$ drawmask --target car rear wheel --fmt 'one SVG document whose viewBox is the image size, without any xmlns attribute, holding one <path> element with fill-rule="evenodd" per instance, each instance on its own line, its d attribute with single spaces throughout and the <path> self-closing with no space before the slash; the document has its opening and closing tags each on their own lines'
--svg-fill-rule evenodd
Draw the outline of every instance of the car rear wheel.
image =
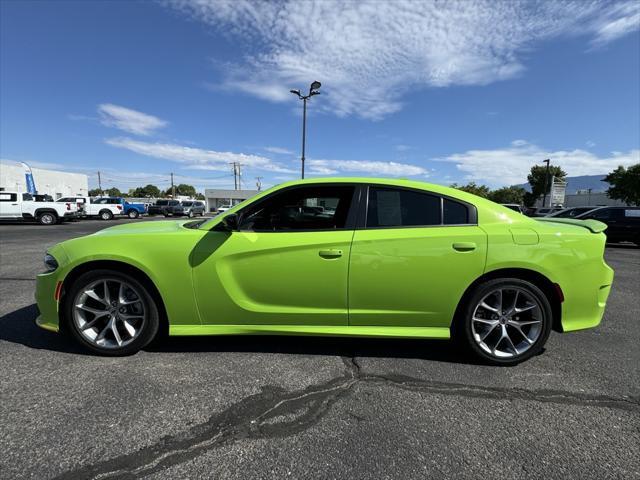
<svg viewBox="0 0 640 480">
<path fill-rule="evenodd" d="M 120 356 L 134 353 L 145 347 L 156 336 L 159 326 L 158 308 L 146 287 L 130 275 L 110 270 L 98 270 L 84 273 L 74 282 L 65 298 L 65 319 L 69 330 L 74 338 L 87 349 L 100 354 L 110 356 Z"/>
<path fill-rule="evenodd" d="M 139 216 L 139 212 L 137 210 L 133 210 L 133 209 L 128 212 L 128 217 L 132 219 L 134 219 L 138 217 Z"/>
<path fill-rule="evenodd" d="M 105 221 L 110 220 L 113 218 L 113 213 L 109 210 L 102 210 L 99 215 L 101 219 Z"/>
<path fill-rule="evenodd" d="M 498 365 L 513 365 L 523 361 L 539 353 L 548 339 L 552 324 L 552 310 L 548 299 L 538 287 L 527 281 L 514 278 L 493 279 L 479 285 L 472 293 L 466 304 L 458 325 L 455 334 L 475 356 L 487 363 Z"/>
<path fill-rule="evenodd" d="M 194 216 L 194 215 L 193 211 L 190 210 L 188 214 L 189 219 L 190 218 L 193 218 Z"/>
<path fill-rule="evenodd" d="M 53 225 L 57 223 L 58 221 L 57 217 L 54 213 L 48 212 L 43 212 L 45 213 L 40 213 L 37 218 L 38 222 L 42 225 Z"/>
</svg>

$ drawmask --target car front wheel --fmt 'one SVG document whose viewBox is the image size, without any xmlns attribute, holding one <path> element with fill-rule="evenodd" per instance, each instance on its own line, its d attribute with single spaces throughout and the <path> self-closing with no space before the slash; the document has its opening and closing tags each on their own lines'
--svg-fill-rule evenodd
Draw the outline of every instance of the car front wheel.
<svg viewBox="0 0 640 480">
<path fill-rule="evenodd" d="M 143 348 L 156 336 L 159 326 L 159 314 L 155 302 L 144 285 L 130 275 L 110 270 L 94 270 L 81 275 L 72 285 L 65 297 L 64 311 L 68 329 L 76 340 L 87 349 L 106 356 L 119 356 L 132 354 Z"/>
<path fill-rule="evenodd" d="M 467 301 L 456 329 L 455 334 L 475 356 L 488 363 L 496 365 L 513 365 L 523 361 L 539 353 L 548 339 L 552 324 L 552 310 L 548 299 L 538 287 L 527 281 L 514 278 L 493 279 L 479 285 L 472 293 Z"/>
</svg>

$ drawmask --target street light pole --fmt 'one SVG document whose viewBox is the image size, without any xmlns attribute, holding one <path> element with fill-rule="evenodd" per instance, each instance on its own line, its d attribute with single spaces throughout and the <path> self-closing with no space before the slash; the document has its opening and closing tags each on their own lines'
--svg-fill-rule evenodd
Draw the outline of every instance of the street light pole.
<svg viewBox="0 0 640 480">
<path fill-rule="evenodd" d="M 543 194 L 543 198 L 542 207 L 544 208 L 545 206 L 547 194 L 547 188 L 548 180 L 550 165 L 550 159 L 547 159 L 543 160 L 543 163 L 546 163 L 546 169 L 544 181 Z"/>
<path fill-rule="evenodd" d="M 303 117 L 302 140 L 301 169 L 301 178 L 304 179 L 305 169 L 305 158 L 306 136 L 306 120 L 307 100 L 311 97 L 321 93 L 317 91 L 321 86 L 321 82 L 315 81 L 310 84 L 309 94 L 305 96 L 301 95 L 300 90 L 290 90 L 290 92 L 298 96 L 299 99 L 303 100 Z"/>
</svg>

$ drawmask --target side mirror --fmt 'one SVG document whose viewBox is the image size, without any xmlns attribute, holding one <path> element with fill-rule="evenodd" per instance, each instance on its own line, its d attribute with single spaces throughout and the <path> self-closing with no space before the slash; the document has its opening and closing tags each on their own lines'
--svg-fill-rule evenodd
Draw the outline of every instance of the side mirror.
<svg viewBox="0 0 640 480">
<path fill-rule="evenodd" d="M 239 219 L 237 214 L 233 213 L 234 214 L 229 214 L 225 215 L 218 226 L 221 227 L 218 229 L 225 231 L 234 231 L 238 230 L 239 224 Z"/>
</svg>

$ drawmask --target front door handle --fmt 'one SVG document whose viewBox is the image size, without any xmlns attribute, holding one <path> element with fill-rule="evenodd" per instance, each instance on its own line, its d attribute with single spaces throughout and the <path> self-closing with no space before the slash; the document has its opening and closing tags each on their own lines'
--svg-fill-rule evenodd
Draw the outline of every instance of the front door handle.
<svg viewBox="0 0 640 480">
<path fill-rule="evenodd" d="M 476 244 L 473 242 L 458 242 L 452 244 L 453 249 L 457 250 L 458 251 L 471 251 L 476 249 Z"/>
<path fill-rule="evenodd" d="M 342 256 L 343 255 L 343 251 L 342 250 L 334 249 L 325 249 L 319 251 L 319 256 L 325 258 L 337 258 Z"/>
</svg>

